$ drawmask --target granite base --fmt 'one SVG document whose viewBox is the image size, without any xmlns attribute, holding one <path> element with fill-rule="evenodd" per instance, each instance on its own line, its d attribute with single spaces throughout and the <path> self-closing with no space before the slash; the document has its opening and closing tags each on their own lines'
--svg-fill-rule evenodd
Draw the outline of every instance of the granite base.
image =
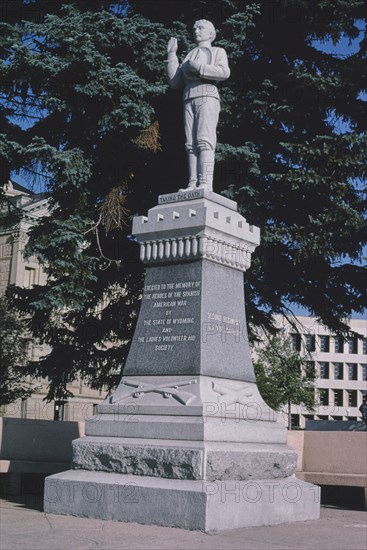
<svg viewBox="0 0 367 550">
<path fill-rule="evenodd" d="M 294 473 L 297 465 L 297 456 L 295 451 L 286 445 L 276 444 L 254 444 L 250 443 L 179 441 L 125 438 L 85 437 L 73 442 L 73 469 L 107 472 L 174 479 L 203 480 L 246 480 L 257 479 L 268 480 L 288 477 Z"/>
<path fill-rule="evenodd" d="M 247 481 L 205 481 L 177 480 L 108 473 L 80 471 L 73 470 L 48 477 L 45 481 L 45 489 L 44 512 L 52 514 L 60 514 L 144 524 L 166 526 L 206 532 L 255 526 L 279 524 L 318 519 L 320 512 L 319 488 L 315 486 L 292 477 L 268 481 L 255 480 Z"/>
</svg>

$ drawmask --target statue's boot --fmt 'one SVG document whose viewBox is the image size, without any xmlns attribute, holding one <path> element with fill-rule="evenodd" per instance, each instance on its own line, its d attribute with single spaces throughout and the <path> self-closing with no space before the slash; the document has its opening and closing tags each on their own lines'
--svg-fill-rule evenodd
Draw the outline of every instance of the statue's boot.
<svg viewBox="0 0 367 550">
<path fill-rule="evenodd" d="M 189 176 L 189 180 L 187 188 L 181 189 L 179 189 L 179 192 L 183 192 L 187 191 L 194 190 L 197 188 L 197 183 L 198 175 L 197 177 L 198 162 L 198 158 L 196 154 L 192 152 L 188 152 L 188 162 Z"/>
<path fill-rule="evenodd" d="M 203 188 L 212 191 L 213 189 L 214 162 L 214 158 L 215 152 L 212 150 L 205 150 L 200 151 L 198 166 L 198 175 L 199 183 L 198 188 Z"/>
</svg>

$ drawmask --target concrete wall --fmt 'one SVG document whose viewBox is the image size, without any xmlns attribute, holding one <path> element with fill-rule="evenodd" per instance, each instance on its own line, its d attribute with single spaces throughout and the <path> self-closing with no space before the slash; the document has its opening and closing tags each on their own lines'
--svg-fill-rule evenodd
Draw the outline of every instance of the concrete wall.
<svg viewBox="0 0 367 550">
<path fill-rule="evenodd" d="M 71 458 L 71 441 L 80 437 L 84 436 L 84 422 L 62 422 L 43 420 L 28 420 L 13 418 L 0 418 L 0 473 L 54 473 L 69 469 Z M 298 454 L 297 477 L 321 485 L 340 485 L 366 487 L 367 473 L 367 432 L 334 432 L 290 431 L 288 435 L 288 444 L 296 450 Z"/>
<path fill-rule="evenodd" d="M 348 472 L 356 474 L 366 474 L 367 464 L 367 432 L 362 433 L 354 432 L 305 432 L 305 438 L 303 458 L 303 470 L 309 472 L 315 471 L 329 473 L 333 472 L 338 473 L 344 473 Z"/>
<path fill-rule="evenodd" d="M 71 440 L 84 436 L 84 422 L 62 422 L 43 420 L 29 420 L 13 418 L 0 418 L 0 473 L 12 472 L 31 473 L 47 473 L 59 471 L 69 467 L 71 460 Z"/>
<path fill-rule="evenodd" d="M 354 486 L 367 488 L 367 432 L 325 432 L 303 431 L 293 431 L 288 434 L 288 444 L 297 450 L 299 454 L 299 462 L 296 474 L 298 478 L 320 485 Z"/>
</svg>

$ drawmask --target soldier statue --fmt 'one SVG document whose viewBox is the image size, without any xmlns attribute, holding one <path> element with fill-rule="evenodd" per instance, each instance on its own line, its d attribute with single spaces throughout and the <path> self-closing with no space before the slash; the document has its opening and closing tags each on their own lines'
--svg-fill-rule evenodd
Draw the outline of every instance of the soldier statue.
<svg viewBox="0 0 367 550">
<path fill-rule="evenodd" d="M 195 22 L 193 29 L 194 38 L 197 45 L 185 58 L 182 64 L 179 63 L 176 53 L 178 47 L 176 38 L 170 38 L 167 48 L 168 58 L 166 62 L 167 66 L 167 74 L 169 86 L 176 89 L 183 88 L 184 123 L 186 140 L 185 145 L 188 155 L 189 180 L 187 188 L 182 191 L 204 188 L 212 191 L 213 187 L 214 160 L 216 144 L 216 130 L 220 109 L 220 100 L 216 83 L 227 79 L 231 75 L 225 50 L 211 45 L 217 35 L 212 22 L 203 19 Z"/>
</svg>

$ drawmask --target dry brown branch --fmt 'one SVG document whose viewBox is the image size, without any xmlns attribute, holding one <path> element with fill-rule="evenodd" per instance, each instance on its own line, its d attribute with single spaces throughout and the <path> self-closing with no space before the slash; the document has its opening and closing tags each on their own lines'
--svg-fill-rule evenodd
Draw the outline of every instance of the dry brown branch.
<svg viewBox="0 0 367 550">
<path fill-rule="evenodd" d="M 149 126 L 149 127 L 142 130 L 137 137 L 131 141 L 140 148 L 144 150 L 149 150 L 155 153 L 162 150 L 160 143 L 159 121 L 156 121 Z"/>
<path fill-rule="evenodd" d="M 101 223 L 104 227 L 107 234 L 110 230 L 123 229 L 124 226 L 128 226 L 129 210 L 125 207 L 126 201 L 126 186 L 113 187 L 106 197 L 100 209 L 100 215 Z"/>
<path fill-rule="evenodd" d="M 126 199 L 126 183 L 123 186 L 115 187 L 108 193 L 99 209 L 100 213 L 98 221 L 89 229 L 84 233 L 85 235 L 93 231 L 95 234 L 97 244 L 101 257 L 108 262 L 107 266 L 101 269 L 107 269 L 112 263 L 116 264 L 118 268 L 121 266 L 122 260 L 111 259 L 105 256 L 101 246 L 99 234 L 99 228 L 101 225 L 104 227 L 106 234 L 113 230 L 122 230 L 124 226 L 129 226 L 129 210 L 125 207 Z"/>
</svg>

